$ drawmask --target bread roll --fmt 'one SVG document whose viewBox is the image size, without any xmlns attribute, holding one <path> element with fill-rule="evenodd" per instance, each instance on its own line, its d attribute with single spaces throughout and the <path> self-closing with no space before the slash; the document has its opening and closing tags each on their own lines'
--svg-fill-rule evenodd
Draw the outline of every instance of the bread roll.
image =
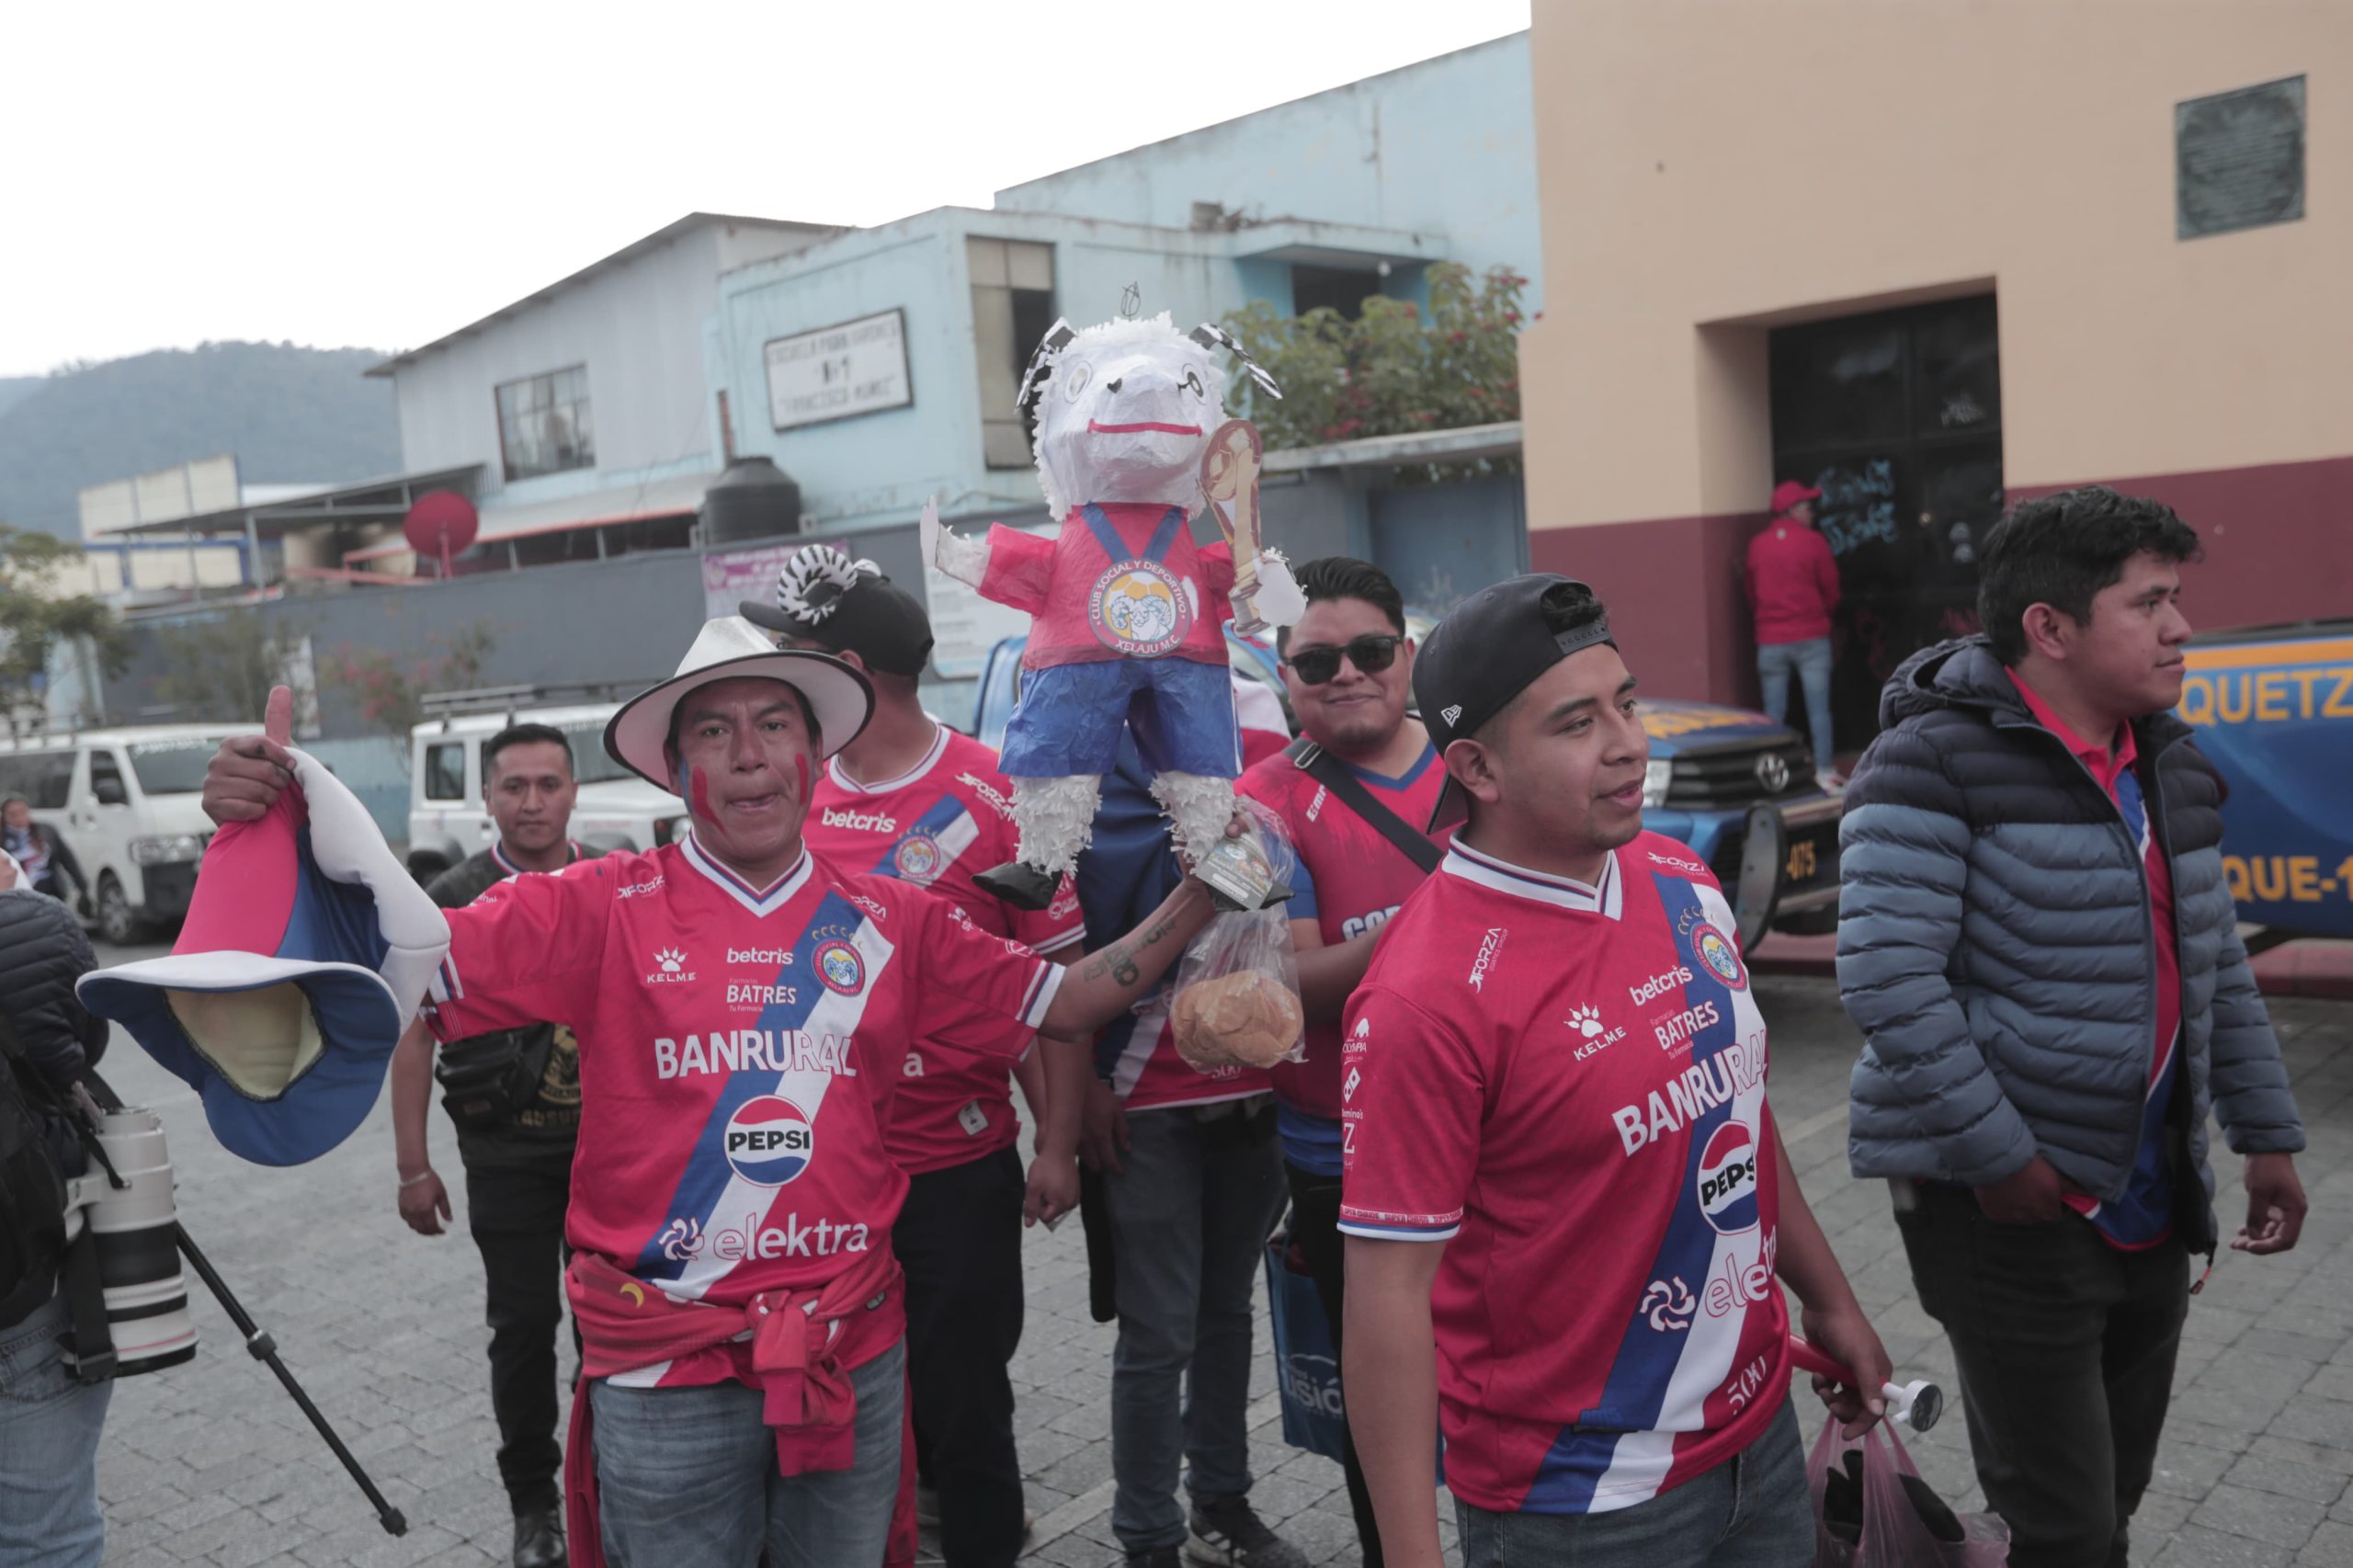
<svg viewBox="0 0 2353 1568">
<path fill-rule="evenodd" d="M 1259 971 L 1241 971 L 1179 989 L 1174 1001 L 1172 1021 L 1176 1051 L 1189 1063 L 1201 1068 L 1230 1066 L 1268 1067 L 1286 1057 L 1302 1037 L 1302 1009 L 1295 994 L 1279 980 Z"/>
</svg>

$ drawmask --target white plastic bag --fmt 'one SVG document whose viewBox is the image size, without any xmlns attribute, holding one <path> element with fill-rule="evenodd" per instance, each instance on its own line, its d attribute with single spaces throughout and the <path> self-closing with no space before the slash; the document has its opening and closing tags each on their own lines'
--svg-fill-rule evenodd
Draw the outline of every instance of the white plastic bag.
<svg viewBox="0 0 2353 1568">
<path fill-rule="evenodd" d="M 1173 982 L 1172 1028 L 1177 1053 L 1191 1065 L 1204 1070 L 1237 1066 L 1262 1068 L 1303 1057 L 1303 1010 L 1298 994 L 1296 960 L 1290 936 L 1288 906 L 1280 903 L 1264 909 L 1218 915 L 1193 940 L 1179 961 Z M 1280 881 L 1290 884 L 1299 869 L 1296 855 L 1271 812 L 1245 799 L 1237 803 L 1254 821 L 1258 842 Z"/>
</svg>

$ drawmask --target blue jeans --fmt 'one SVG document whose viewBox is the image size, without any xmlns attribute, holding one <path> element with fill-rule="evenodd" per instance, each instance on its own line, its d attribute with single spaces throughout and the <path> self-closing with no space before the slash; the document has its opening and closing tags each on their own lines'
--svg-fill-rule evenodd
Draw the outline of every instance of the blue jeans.
<svg viewBox="0 0 2353 1568">
<path fill-rule="evenodd" d="M 0 1562 L 14 1568 L 97 1568 L 102 1557 L 104 1528 L 97 1489 L 97 1455 L 112 1383 L 78 1384 L 66 1366 L 61 1336 L 69 1327 L 66 1303 L 61 1295 L 0 1335 Z"/>
<path fill-rule="evenodd" d="M 1834 753 L 1831 706 L 1832 646 L 1828 637 L 1782 644 L 1758 644 L 1757 660 L 1765 711 L 1777 722 L 1787 723 L 1790 676 L 1794 672 L 1802 688 L 1811 742 L 1818 776 L 1830 773 Z"/>
<path fill-rule="evenodd" d="M 824 1568 L 882 1562 L 899 1483 L 904 1408 L 904 1346 L 903 1341 L 850 1373 L 857 1399 L 854 1465 L 847 1471 L 779 1475 L 775 1434 L 763 1424 L 763 1394 L 735 1381 L 699 1387 L 653 1389 L 619 1388 L 600 1379 L 591 1384 L 602 1541 L 613 1568 L 655 1568 L 686 1562 L 714 1568 L 754 1568 L 765 1551 L 768 1568 Z"/>
<path fill-rule="evenodd" d="M 1263 1250 L 1287 1196 L 1271 1100 L 1264 1096 L 1198 1108 L 1222 1114 L 1206 1122 L 1190 1108 L 1142 1110 L 1127 1117 L 1131 1141 L 1120 1173 L 1105 1175 L 1104 1191 L 1113 1235 L 1119 1329 L 1112 1370 L 1113 1533 L 1130 1552 L 1179 1545 L 1188 1538 L 1187 1512 L 1176 1499 L 1180 1459 L 1187 1466 L 1186 1487 L 1199 1504 L 1242 1496 L 1251 1489 L 1246 1415 L 1252 1363 L 1253 1293 Z"/>
<path fill-rule="evenodd" d="M 1234 778 L 1240 769 L 1236 721 L 1228 665 L 1173 656 L 1076 663 L 1022 671 L 1020 700 L 1006 730 L 999 766 L 1010 778 L 1102 777 L 1117 767 L 1122 730 L 1130 731 L 1149 773 L 1180 772 L 1205 777 Z"/>
<path fill-rule="evenodd" d="M 1813 1561 L 1815 1528 L 1796 1416 L 1788 1399 L 1760 1438 L 1733 1458 L 1646 1502 L 1606 1513 L 1576 1515 L 1489 1512 L 1455 1500 L 1464 1568 L 1804 1568 Z"/>
</svg>

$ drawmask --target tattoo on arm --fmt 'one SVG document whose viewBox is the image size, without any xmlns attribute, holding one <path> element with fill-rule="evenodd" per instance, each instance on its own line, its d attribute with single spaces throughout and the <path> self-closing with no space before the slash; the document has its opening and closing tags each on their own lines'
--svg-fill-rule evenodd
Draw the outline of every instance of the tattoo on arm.
<svg viewBox="0 0 2353 1568">
<path fill-rule="evenodd" d="M 1134 953 L 1155 945 L 1168 935 L 1175 924 L 1174 915 L 1164 912 L 1129 937 L 1115 942 L 1090 957 L 1079 971 L 1083 980 L 1097 979 L 1108 973 L 1114 982 L 1122 986 L 1136 985 L 1141 976 Z"/>
</svg>

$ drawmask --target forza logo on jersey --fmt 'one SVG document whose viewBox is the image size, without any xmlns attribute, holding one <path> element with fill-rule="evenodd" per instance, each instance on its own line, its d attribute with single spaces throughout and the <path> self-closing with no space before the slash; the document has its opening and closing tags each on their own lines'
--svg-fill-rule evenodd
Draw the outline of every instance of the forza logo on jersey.
<svg viewBox="0 0 2353 1568">
<path fill-rule="evenodd" d="M 657 1078 L 665 1079 L 750 1070 L 775 1072 L 818 1070 L 856 1078 L 855 1036 L 786 1029 L 737 1029 L 687 1036 L 683 1041 L 668 1038 L 654 1039 L 652 1049 Z"/>
<path fill-rule="evenodd" d="M 1506 928 L 1491 926 L 1486 932 L 1467 979 L 1467 983 L 1475 991 L 1483 991 L 1484 979 L 1507 935 Z"/>
</svg>

